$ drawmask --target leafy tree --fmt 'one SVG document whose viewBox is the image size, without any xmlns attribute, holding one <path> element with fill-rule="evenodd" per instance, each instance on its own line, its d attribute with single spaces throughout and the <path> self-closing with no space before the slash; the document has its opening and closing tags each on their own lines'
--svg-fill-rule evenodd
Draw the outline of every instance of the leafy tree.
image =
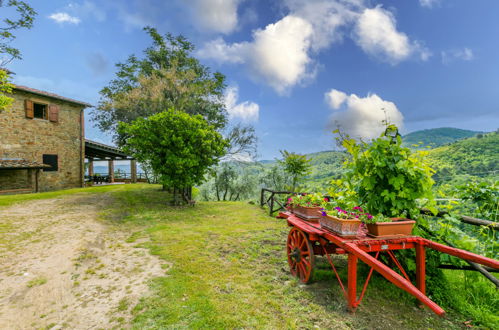
<svg viewBox="0 0 499 330">
<path fill-rule="evenodd" d="M 4 1 L 0 0 L 0 8 L 5 7 L 10 7 L 16 10 L 19 16 L 17 19 L 5 18 L 0 26 L 0 111 L 7 109 L 13 102 L 13 98 L 8 97 L 6 94 L 11 93 L 12 86 L 9 82 L 9 73 L 1 68 L 3 68 L 14 59 L 21 59 L 21 52 L 16 48 L 11 46 L 11 42 L 15 40 L 14 30 L 25 28 L 29 29 L 32 27 L 34 19 L 37 13 L 24 1 L 10 0 L 5 3 Z"/>
<path fill-rule="evenodd" d="M 419 151 L 413 153 L 410 149 L 403 147 L 400 135 L 388 136 L 383 133 L 379 138 L 373 139 L 371 143 L 357 142 L 347 136 L 342 139 L 342 143 L 351 157 L 345 164 L 347 170 L 345 177 L 356 194 L 360 205 L 365 205 L 369 213 L 376 214 L 382 214 L 393 217 L 404 215 L 415 218 L 420 214 L 416 199 L 425 199 L 429 201 L 427 207 L 432 208 L 433 199 L 432 188 L 434 182 L 431 177 L 434 172 L 423 159 L 427 152 Z M 399 130 L 393 125 L 387 125 L 387 132 Z"/>
<path fill-rule="evenodd" d="M 170 108 L 169 110 L 144 118 L 139 117 L 131 123 L 120 123 L 117 131 L 127 137 L 124 151 L 131 153 L 138 161 L 149 163 L 154 172 L 160 174 L 160 182 L 165 186 L 174 188 L 174 203 L 178 205 L 177 191 L 202 182 L 208 168 L 217 163 L 219 158 L 225 153 L 228 143 L 200 114 L 192 116 L 184 112 Z"/>
<path fill-rule="evenodd" d="M 18 29 L 25 28 L 30 29 L 33 25 L 34 19 L 37 14 L 25 1 L 11 0 L 5 2 L 0 0 L 0 8 L 5 7 L 11 7 L 18 13 L 19 17 L 16 19 L 4 18 L 2 27 L 0 25 L 0 68 L 3 67 L 14 59 L 21 59 L 21 52 L 17 48 L 10 46 L 11 42 L 15 40 L 16 37 L 13 32 Z"/>
<path fill-rule="evenodd" d="M 245 169 L 240 167 L 237 162 L 224 162 L 213 171 L 213 180 L 211 189 L 214 193 L 214 198 L 218 201 L 234 201 L 246 199 L 252 197 L 257 187 L 257 184 L 255 176 Z"/>
<path fill-rule="evenodd" d="M 9 97 L 5 94 L 10 93 L 11 93 L 13 85 L 9 83 L 8 78 L 8 74 L 5 70 L 0 70 L 0 112 L 7 109 L 11 106 L 13 102 L 13 98 Z"/>
<path fill-rule="evenodd" d="M 299 181 L 301 179 L 310 172 L 311 164 L 310 166 L 310 161 L 306 156 L 284 150 L 285 151 L 280 151 L 283 158 L 282 160 L 279 160 L 279 162 L 283 167 L 284 171 L 291 176 L 291 191 L 294 192 Z"/>
<path fill-rule="evenodd" d="M 263 187 L 273 190 L 278 191 L 283 191 L 287 189 L 290 185 L 291 181 L 286 173 L 280 164 L 274 164 L 269 168 L 264 170 L 260 177 L 260 181 Z"/>
<path fill-rule="evenodd" d="M 225 86 L 225 76 L 219 72 L 211 73 L 208 67 L 203 65 L 191 55 L 195 46 L 182 36 L 175 36 L 169 33 L 162 36 L 153 28 L 147 26 L 144 30 L 152 37 L 153 45 L 144 51 L 144 57 L 140 59 L 134 55 L 130 56 L 125 63 L 118 63 L 116 77 L 109 85 L 101 90 L 101 97 L 97 110 L 92 113 L 101 130 L 114 132 L 119 122 L 129 123 L 140 117 L 146 117 L 160 112 L 171 107 L 192 115 L 199 114 L 220 132 L 225 133 L 231 145 L 226 149 L 229 155 L 246 152 L 253 156 L 256 143 L 256 136 L 253 127 L 237 125 L 229 128 L 224 94 Z M 115 138 L 117 143 L 122 146 L 124 137 L 119 134 Z"/>
</svg>

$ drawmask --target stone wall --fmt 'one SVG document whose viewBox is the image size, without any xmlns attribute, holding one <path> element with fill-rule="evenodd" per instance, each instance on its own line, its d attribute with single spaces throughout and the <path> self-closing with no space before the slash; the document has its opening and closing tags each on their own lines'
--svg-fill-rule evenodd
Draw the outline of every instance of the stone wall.
<svg viewBox="0 0 499 330">
<path fill-rule="evenodd" d="M 26 189 L 28 188 L 32 189 L 31 184 L 28 178 L 28 170 L 22 169 L 24 170 L 0 170 L 0 184 L 1 190 Z"/>
<path fill-rule="evenodd" d="M 12 108 L 6 111 L 0 112 L 0 158 L 21 158 L 42 163 L 44 154 L 58 155 L 58 171 L 41 171 L 39 179 L 39 191 L 45 191 L 82 186 L 82 168 L 84 160 L 84 140 L 82 145 L 81 134 L 82 106 L 43 96 L 15 90 L 13 96 L 15 100 Z M 31 119 L 26 118 L 24 104 L 25 99 L 44 104 L 55 104 L 59 106 L 59 115 L 58 122 L 35 118 Z M 13 182 L 19 180 L 18 184 L 14 183 L 15 186 L 20 185 L 22 175 L 27 176 L 26 171 L 19 171 L 13 172 L 9 171 Z M 5 172 L 0 182 L 0 190 L 7 189 Z"/>
</svg>

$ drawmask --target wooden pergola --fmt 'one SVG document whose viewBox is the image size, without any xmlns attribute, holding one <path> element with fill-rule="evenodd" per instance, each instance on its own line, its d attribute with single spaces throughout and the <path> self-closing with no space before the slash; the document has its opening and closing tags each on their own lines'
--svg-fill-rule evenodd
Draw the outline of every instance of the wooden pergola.
<svg viewBox="0 0 499 330">
<path fill-rule="evenodd" d="M 108 145 L 85 139 L 85 158 L 88 159 L 89 165 L 89 176 L 94 176 L 93 161 L 108 161 L 108 173 L 111 184 L 114 182 L 114 160 L 130 160 L 131 176 L 131 182 L 136 184 L 137 180 L 137 169 L 136 160 L 119 149 Z"/>
</svg>

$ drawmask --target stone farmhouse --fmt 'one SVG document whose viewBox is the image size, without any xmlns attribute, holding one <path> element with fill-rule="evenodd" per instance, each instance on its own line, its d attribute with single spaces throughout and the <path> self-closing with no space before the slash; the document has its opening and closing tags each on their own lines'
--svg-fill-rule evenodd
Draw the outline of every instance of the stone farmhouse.
<svg viewBox="0 0 499 330">
<path fill-rule="evenodd" d="M 109 160 L 109 177 L 114 181 L 113 159 L 131 159 L 126 155 L 116 148 L 86 140 L 84 132 L 84 109 L 91 106 L 90 104 L 24 86 L 15 85 L 12 95 L 14 103 L 10 109 L 0 112 L 0 193 L 37 192 L 84 186 L 85 164 L 85 157 L 89 159 L 90 172 L 93 167 L 93 160 Z M 135 161 L 133 160 L 132 168 L 136 169 Z"/>
</svg>

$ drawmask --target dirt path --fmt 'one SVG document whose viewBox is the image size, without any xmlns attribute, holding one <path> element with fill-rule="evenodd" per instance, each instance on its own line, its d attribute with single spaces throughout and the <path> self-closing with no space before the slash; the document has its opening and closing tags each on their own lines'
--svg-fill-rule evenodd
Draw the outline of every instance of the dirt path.
<svg viewBox="0 0 499 330">
<path fill-rule="evenodd" d="M 130 310 L 148 291 L 148 282 L 151 278 L 164 275 L 165 271 L 159 259 L 150 255 L 147 250 L 134 247 L 135 243 L 125 243 L 130 234 L 122 232 L 98 220 L 98 213 L 112 202 L 110 194 L 89 195 L 88 194 L 65 196 L 61 198 L 31 201 L 0 209 L 0 329 L 62 328 L 75 329 L 85 329 L 126 327 L 130 318 Z"/>
</svg>

